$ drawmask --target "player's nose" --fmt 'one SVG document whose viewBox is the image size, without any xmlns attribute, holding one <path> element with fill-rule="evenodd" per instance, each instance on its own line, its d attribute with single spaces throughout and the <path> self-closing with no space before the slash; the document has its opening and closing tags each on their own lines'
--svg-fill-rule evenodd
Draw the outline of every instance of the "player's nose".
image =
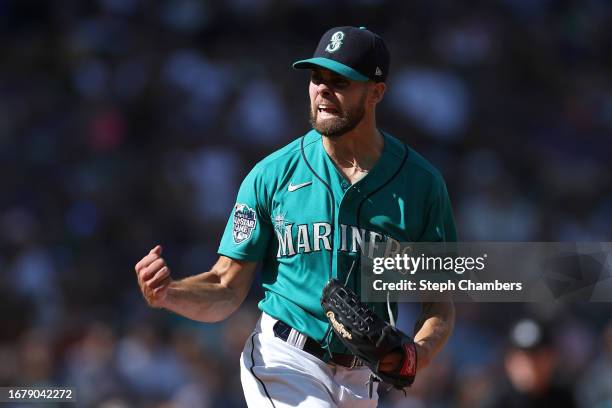
<svg viewBox="0 0 612 408">
<path fill-rule="evenodd" d="M 331 95 L 331 91 L 327 84 L 323 82 L 322 82 L 318 84 L 316 90 L 317 90 L 317 94 L 322 96 L 324 97 L 329 97 L 327 96 Z"/>
</svg>

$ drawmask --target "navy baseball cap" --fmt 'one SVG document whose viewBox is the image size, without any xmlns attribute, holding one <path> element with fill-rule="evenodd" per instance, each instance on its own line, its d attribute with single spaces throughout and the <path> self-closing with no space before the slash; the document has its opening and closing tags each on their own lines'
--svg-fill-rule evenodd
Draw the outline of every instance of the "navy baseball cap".
<svg viewBox="0 0 612 408">
<path fill-rule="evenodd" d="M 322 36 L 312 58 L 298 61 L 293 64 L 293 68 L 298 69 L 312 68 L 316 66 L 325 68 L 356 81 L 363 81 L 372 80 L 378 82 L 384 82 L 387 77 L 390 61 L 390 54 L 382 38 L 364 27 L 343 26 L 330 29 Z"/>
</svg>

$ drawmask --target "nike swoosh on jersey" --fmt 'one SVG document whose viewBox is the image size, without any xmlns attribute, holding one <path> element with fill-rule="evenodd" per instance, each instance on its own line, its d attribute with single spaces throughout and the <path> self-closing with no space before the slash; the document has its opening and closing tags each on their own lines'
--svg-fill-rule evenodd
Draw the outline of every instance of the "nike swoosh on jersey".
<svg viewBox="0 0 612 408">
<path fill-rule="evenodd" d="M 312 181 L 308 182 L 294 185 L 290 182 L 290 183 L 288 186 L 288 190 L 289 192 L 293 192 L 303 187 L 305 187 L 313 183 L 312 182 Z"/>
</svg>

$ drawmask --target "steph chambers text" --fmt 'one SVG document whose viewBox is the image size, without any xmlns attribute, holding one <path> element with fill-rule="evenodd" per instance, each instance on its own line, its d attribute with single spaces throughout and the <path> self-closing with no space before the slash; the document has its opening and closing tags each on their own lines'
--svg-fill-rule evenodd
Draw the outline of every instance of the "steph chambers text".
<svg viewBox="0 0 612 408">
<path fill-rule="evenodd" d="M 497 280 L 490 282 L 477 282 L 467 279 L 456 281 L 449 280 L 441 282 L 422 279 L 418 281 L 404 280 L 393 282 L 386 282 L 382 280 L 373 280 L 373 289 L 377 291 L 433 291 L 437 292 L 458 291 L 523 291 L 523 284 L 520 282 L 504 282 Z"/>
</svg>

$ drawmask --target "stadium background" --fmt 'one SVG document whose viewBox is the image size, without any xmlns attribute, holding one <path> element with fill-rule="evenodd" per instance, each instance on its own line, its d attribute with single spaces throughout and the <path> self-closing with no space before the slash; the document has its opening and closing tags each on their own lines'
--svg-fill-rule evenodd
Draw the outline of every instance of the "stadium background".
<svg viewBox="0 0 612 408">
<path fill-rule="evenodd" d="M 612 241 L 612 77 L 612 3 L 604 0 L 387 1 L 231 0 L 222 2 L 118 0 L 37 2 L 0 0 L 0 361 L 0 385 L 70 385 L 78 388 L 79 406 L 124 407 L 245 406 L 239 382 L 238 355 L 256 317 L 257 289 L 235 316 L 222 324 L 204 325 L 146 307 L 138 291 L 132 265 L 156 243 L 161 243 L 176 278 L 206 270 L 212 262 L 240 181 L 255 162 L 307 130 L 307 74 L 290 69 L 292 61 L 310 55 L 324 29 L 342 24 L 363 25 L 384 36 L 393 55 L 388 93 L 379 111 L 379 124 L 429 158 L 446 176 L 462 240 L 525 241 Z M 555 367 L 556 396 L 573 395 L 579 407 L 612 407 L 612 308 L 606 304 L 466 304 L 458 305 L 458 325 L 444 352 L 420 377 L 405 399 L 400 392 L 385 396 L 381 407 L 495 407 L 506 393 L 520 394 L 510 380 L 507 355 L 513 350 L 512 323 L 523 317 L 536 318 L 550 334 L 545 353 L 516 360 L 523 379 L 534 373 L 532 364 Z M 418 309 L 404 304 L 403 327 L 410 328 Z"/>
</svg>

